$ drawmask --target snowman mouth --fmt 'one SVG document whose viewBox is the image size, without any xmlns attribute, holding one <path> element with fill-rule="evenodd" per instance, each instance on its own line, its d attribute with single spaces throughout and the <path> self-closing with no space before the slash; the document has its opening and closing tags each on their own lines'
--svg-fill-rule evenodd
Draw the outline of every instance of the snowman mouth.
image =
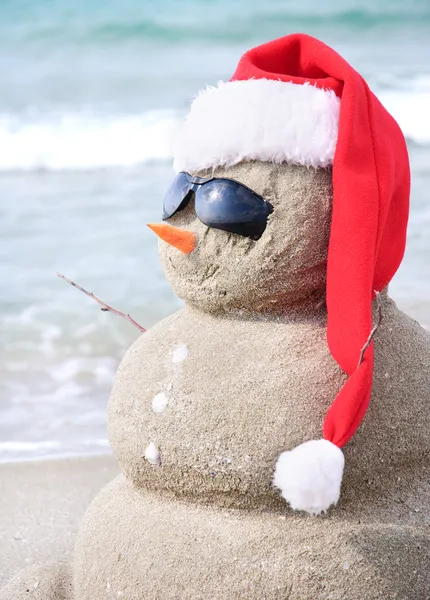
<svg viewBox="0 0 430 600">
<path fill-rule="evenodd" d="M 240 182 L 226 178 L 208 178 L 192 177 L 188 172 L 180 172 L 172 183 L 165 196 L 163 207 L 163 220 L 167 220 L 187 207 L 191 200 L 194 200 L 196 215 L 202 223 L 209 227 L 233 233 L 256 240 L 260 239 L 266 228 L 269 216 L 273 211 L 273 206 L 261 196 Z"/>
</svg>

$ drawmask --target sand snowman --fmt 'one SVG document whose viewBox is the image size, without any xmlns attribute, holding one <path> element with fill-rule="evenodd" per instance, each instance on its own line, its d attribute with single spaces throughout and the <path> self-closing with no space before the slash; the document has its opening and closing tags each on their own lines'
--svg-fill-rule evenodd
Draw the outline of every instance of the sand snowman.
<svg viewBox="0 0 430 600">
<path fill-rule="evenodd" d="M 306 35 L 291 35 L 245 53 L 231 82 L 204 91 L 195 99 L 178 141 L 175 163 L 178 174 L 165 198 L 163 224 L 151 226 L 160 238 L 160 255 L 169 281 L 186 306 L 141 336 L 124 357 L 115 380 L 108 411 L 109 439 L 123 473 L 97 495 L 82 522 L 68 585 L 55 589 L 52 568 L 39 571 L 40 585 L 31 598 L 89 600 L 266 600 L 424 600 L 430 598 L 429 521 L 430 335 L 398 310 L 385 291 L 403 256 L 409 197 L 408 159 L 404 139 L 396 123 L 375 98 L 361 77 L 331 49 Z M 29 598 L 21 584 L 10 582 L 8 600 Z M 373 324 L 382 313 L 382 320 L 371 343 L 373 297 Z"/>
</svg>

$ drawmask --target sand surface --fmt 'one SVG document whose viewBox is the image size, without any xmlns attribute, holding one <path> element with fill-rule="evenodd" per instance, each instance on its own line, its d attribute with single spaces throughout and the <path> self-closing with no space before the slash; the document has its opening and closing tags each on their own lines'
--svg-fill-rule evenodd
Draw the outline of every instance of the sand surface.
<svg viewBox="0 0 430 600">
<path fill-rule="evenodd" d="M 75 536 L 83 514 L 93 498 L 106 483 L 116 476 L 119 471 L 113 456 L 78 458 L 21 463 L 0 464 L 0 587 L 19 570 L 36 562 L 41 563 L 52 561 L 67 561 L 73 551 Z"/>
</svg>

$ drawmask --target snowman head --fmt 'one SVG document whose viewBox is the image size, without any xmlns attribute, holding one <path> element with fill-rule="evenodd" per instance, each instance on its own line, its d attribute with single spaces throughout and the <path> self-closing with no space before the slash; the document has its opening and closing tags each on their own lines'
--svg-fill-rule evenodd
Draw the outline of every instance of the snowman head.
<svg viewBox="0 0 430 600">
<path fill-rule="evenodd" d="M 324 294 L 327 256 L 331 214 L 332 187 L 330 170 L 256 161 L 244 161 L 234 166 L 200 170 L 191 174 L 180 172 L 167 193 L 163 210 L 164 224 L 149 226 L 161 237 L 159 249 L 166 275 L 176 294 L 187 302 L 203 310 L 215 313 L 241 310 L 252 313 L 286 312 L 290 306 L 297 308 L 300 303 L 318 303 Z"/>
</svg>

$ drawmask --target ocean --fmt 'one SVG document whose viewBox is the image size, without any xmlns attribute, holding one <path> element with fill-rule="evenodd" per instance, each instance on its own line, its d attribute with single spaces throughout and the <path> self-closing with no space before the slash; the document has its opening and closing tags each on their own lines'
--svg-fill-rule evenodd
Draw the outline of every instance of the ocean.
<svg viewBox="0 0 430 600">
<path fill-rule="evenodd" d="M 410 222 L 406 257 L 390 288 L 398 305 L 425 326 L 430 327 L 430 4 L 429 0 L 317 0 L 253 2 L 249 0 L 163 0 L 157 3 L 141 0 L 5 0 L 0 3 L 0 335 L 0 461 L 32 460 L 47 457 L 108 452 L 105 418 L 109 390 L 121 356 L 140 332 L 120 317 L 99 310 L 94 302 L 56 277 L 58 270 L 114 307 L 130 314 L 147 328 L 182 305 L 168 286 L 158 261 L 155 237 L 145 225 L 160 218 L 163 193 L 173 176 L 170 141 L 194 94 L 206 85 L 229 79 L 243 51 L 258 44 L 295 31 L 307 32 L 330 44 L 359 70 L 402 127 L 409 146 L 413 180 Z"/>
</svg>

